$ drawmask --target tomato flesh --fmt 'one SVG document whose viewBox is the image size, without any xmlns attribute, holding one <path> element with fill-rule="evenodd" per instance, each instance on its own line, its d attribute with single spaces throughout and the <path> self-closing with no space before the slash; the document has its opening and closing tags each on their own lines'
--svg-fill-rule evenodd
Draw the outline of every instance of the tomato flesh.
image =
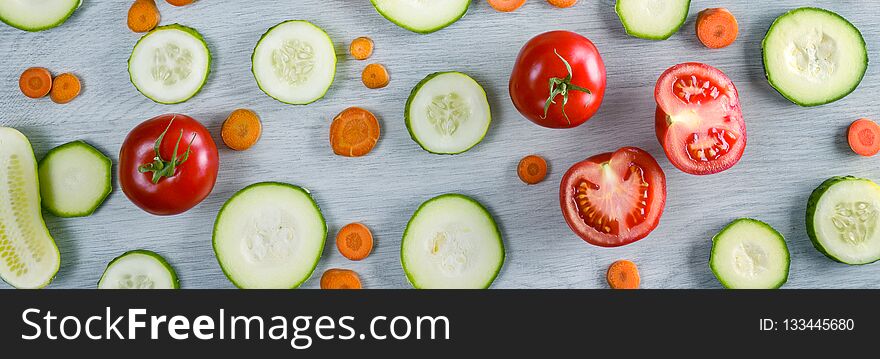
<svg viewBox="0 0 880 359">
<path fill-rule="evenodd" d="M 647 236 L 658 224 L 665 205 L 666 190 L 664 173 L 652 156 L 643 150 L 632 147 L 626 147 L 615 152 L 598 155 L 576 164 L 563 177 L 560 189 L 560 202 L 564 216 L 570 228 L 584 240 L 595 245 L 609 247 L 625 245 L 639 240 Z"/>
</svg>

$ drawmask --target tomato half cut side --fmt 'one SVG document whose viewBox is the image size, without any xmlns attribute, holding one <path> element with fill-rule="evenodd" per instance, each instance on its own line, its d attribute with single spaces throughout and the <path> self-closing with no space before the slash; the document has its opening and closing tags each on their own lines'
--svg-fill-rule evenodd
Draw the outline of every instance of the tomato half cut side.
<svg viewBox="0 0 880 359">
<path fill-rule="evenodd" d="M 615 247 L 629 244 L 644 238 L 657 227 L 665 206 L 666 196 L 666 179 L 663 171 L 655 159 L 646 151 L 633 147 L 624 147 L 612 153 L 606 153 L 594 156 L 571 167 L 563 177 L 560 187 L 560 204 L 565 219 L 570 228 L 586 242 L 603 247 Z"/>
<path fill-rule="evenodd" d="M 732 81 L 721 71 L 708 65 L 699 63 L 684 63 L 672 67 L 662 74 L 655 89 L 655 97 L 657 104 L 655 123 L 657 137 L 671 163 L 684 172 L 697 175 L 713 174 L 729 169 L 740 160 L 744 152 L 747 140 L 745 124 L 741 109 L 737 90 Z"/>
</svg>

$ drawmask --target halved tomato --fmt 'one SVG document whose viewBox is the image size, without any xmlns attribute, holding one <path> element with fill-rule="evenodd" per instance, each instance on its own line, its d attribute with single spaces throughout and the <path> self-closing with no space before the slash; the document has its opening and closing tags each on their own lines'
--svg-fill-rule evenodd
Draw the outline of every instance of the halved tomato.
<svg viewBox="0 0 880 359">
<path fill-rule="evenodd" d="M 741 109 L 737 90 L 732 81 L 722 72 L 716 68 L 702 63 L 684 63 L 672 67 L 664 72 L 658 80 L 655 90 L 655 99 L 657 103 L 655 122 L 657 137 L 671 163 L 684 172 L 697 175 L 713 174 L 729 169 L 741 159 L 746 146 L 746 128 Z"/>
<path fill-rule="evenodd" d="M 603 247 L 613 247 L 625 245 L 639 240 L 645 237 L 657 227 L 664 208 L 666 197 L 666 179 L 663 171 L 655 159 L 646 151 L 633 147 L 624 147 L 613 153 L 606 153 L 594 156 L 571 167 L 563 177 L 560 189 L 560 202 L 564 217 L 570 228 L 586 242 Z"/>
</svg>

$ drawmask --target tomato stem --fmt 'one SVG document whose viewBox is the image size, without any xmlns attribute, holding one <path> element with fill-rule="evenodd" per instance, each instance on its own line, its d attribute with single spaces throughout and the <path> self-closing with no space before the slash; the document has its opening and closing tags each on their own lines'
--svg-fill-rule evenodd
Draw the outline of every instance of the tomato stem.
<svg viewBox="0 0 880 359">
<path fill-rule="evenodd" d="M 550 94 L 546 101 L 544 108 L 544 116 L 541 118 L 546 118 L 551 105 L 556 103 L 555 98 L 560 95 L 563 97 L 562 104 L 562 112 L 566 120 L 569 124 L 571 123 L 565 111 L 565 106 L 568 102 L 569 95 L 569 91 L 579 91 L 587 94 L 591 94 L 590 90 L 576 85 L 572 83 L 573 73 L 571 66 L 568 61 L 564 58 L 554 49 L 554 53 L 559 57 L 566 67 L 568 75 L 564 78 L 553 77 L 549 79 L 549 84 Z"/>
<path fill-rule="evenodd" d="M 182 156 L 178 157 L 178 152 L 180 143 L 183 137 L 183 129 L 180 130 L 180 134 L 175 145 L 172 157 L 170 161 L 163 160 L 160 152 L 160 148 L 165 136 L 169 130 L 175 118 L 172 118 L 165 129 L 157 139 L 154 145 L 154 150 L 155 156 L 152 162 L 140 166 L 137 170 L 141 173 L 152 172 L 152 183 L 156 184 L 164 177 L 171 177 L 175 175 L 176 169 L 187 161 L 191 152 L 191 146 L 197 135 L 194 133 L 188 145 L 187 149 Z"/>
</svg>

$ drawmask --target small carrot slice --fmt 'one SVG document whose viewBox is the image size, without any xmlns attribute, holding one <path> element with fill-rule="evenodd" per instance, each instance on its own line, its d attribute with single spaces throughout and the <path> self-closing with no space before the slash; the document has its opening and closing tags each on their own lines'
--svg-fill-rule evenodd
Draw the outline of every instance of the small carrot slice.
<svg viewBox="0 0 880 359">
<path fill-rule="evenodd" d="M 726 47 L 732 44 L 736 39 L 738 35 L 738 22 L 732 13 L 724 8 L 712 8 L 703 10 L 699 13 L 696 22 L 696 30 L 697 36 L 701 43 L 707 47 L 713 49 L 718 49 Z"/>
<path fill-rule="evenodd" d="M 880 150 L 880 126 L 875 122 L 865 118 L 861 118 L 853 122 L 848 129 L 848 140 L 850 148 L 859 155 L 868 157 L 876 155 Z"/>
<path fill-rule="evenodd" d="M 128 12 L 127 23 L 129 28 L 134 32 L 141 33 L 153 30 L 160 23 L 160 13 L 154 0 L 136 0 L 131 6 Z"/>
<path fill-rule="evenodd" d="M 373 237 L 371 232 L 368 227 L 360 223 L 352 223 L 343 227 L 338 233 L 336 237 L 336 245 L 340 253 L 347 258 L 354 261 L 359 261 L 364 259 L 369 256 L 373 248 Z"/>
<path fill-rule="evenodd" d="M 364 109 L 357 107 L 352 107 L 345 110 L 335 117 L 330 128 L 330 140 L 331 146 L 335 154 L 348 157 L 359 157 L 368 154 L 375 146 L 380 136 L 380 127 L 377 119 L 372 113 Z"/>
<path fill-rule="evenodd" d="M 262 125 L 259 116 L 253 111 L 246 109 L 237 109 L 230 114 L 227 119 L 223 122 L 221 130 L 221 136 L 224 143 L 230 148 L 237 151 L 243 151 L 248 149 L 258 142 L 261 136 L 262 130 Z"/>
<path fill-rule="evenodd" d="M 615 262 L 609 267 L 606 275 L 609 286 L 613 289 L 638 289 L 640 284 L 640 277 L 637 266 L 633 262 L 626 260 L 620 260 Z"/>
<path fill-rule="evenodd" d="M 366 66 L 362 74 L 362 82 L 367 88 L 374 89 L 382 88 L 388 85 L 390 80 L 389 74 L 383 65 L 374 63 Z"/>
<path fill-rule="evenodd" d="M 489 5 L 494 9 L 500 12 L 511 12 L 516 10 L 525 4 L 526 0 L 488 0 Z"/>
<path fill-rule="evenodd" d="M 175 6 L 183 6 L 191 4 L 196 0 L 166 0 L 167 2 L 168 3 Z"/>
<path fill-rule="evenodd" d="M 59 104 L 64 104 L 68 103 L 77 97 L 81 91 L 81 83 L 78 77 L 70 73 L 64 73 L 54 78 L 50 94 L 50 98 L 55 102 Z"/>
<path fill-rule="evenodd" d="M 359 37 L 352 41 L 350 45 L 349 51 L 353 58 L 357 60 L 364 60 L 368 58 L 372 55 L 374 48 L 374 43 L 370 38 L 366 37 Z"/>
<path fill-rule="evenodd" d="M 523 158 L 519 163 L 517 171 L 520 179 L 527 184 L 533 185 L 541 182 L 546 178 L 548 166 L 545 159 L 536 155 L 530 155 Z"/>
<path fill-rule="evenodd" d="M 20 91 L 26 96 L 32 98 L 41 98 L 49 94 L 52 87 L 52 75 L 47 69 L 39 67 L 33 67 L 24 71 L 21 75 L 19 81 Z"/>
<path fill-rule="evenodd" d="M 577 3 L 577 0 L 547 0 L 549 4 L 559 8 L 567 8 L 573 6 Z"/>
<path fill-rule="evenodd" d="M 330 269 L 325 271 L 321 278 L 320 283 L 321 289 L 362 289 L 361 281 L 358 274 L 352 270 L 340 269 Z"/>
</svg>

